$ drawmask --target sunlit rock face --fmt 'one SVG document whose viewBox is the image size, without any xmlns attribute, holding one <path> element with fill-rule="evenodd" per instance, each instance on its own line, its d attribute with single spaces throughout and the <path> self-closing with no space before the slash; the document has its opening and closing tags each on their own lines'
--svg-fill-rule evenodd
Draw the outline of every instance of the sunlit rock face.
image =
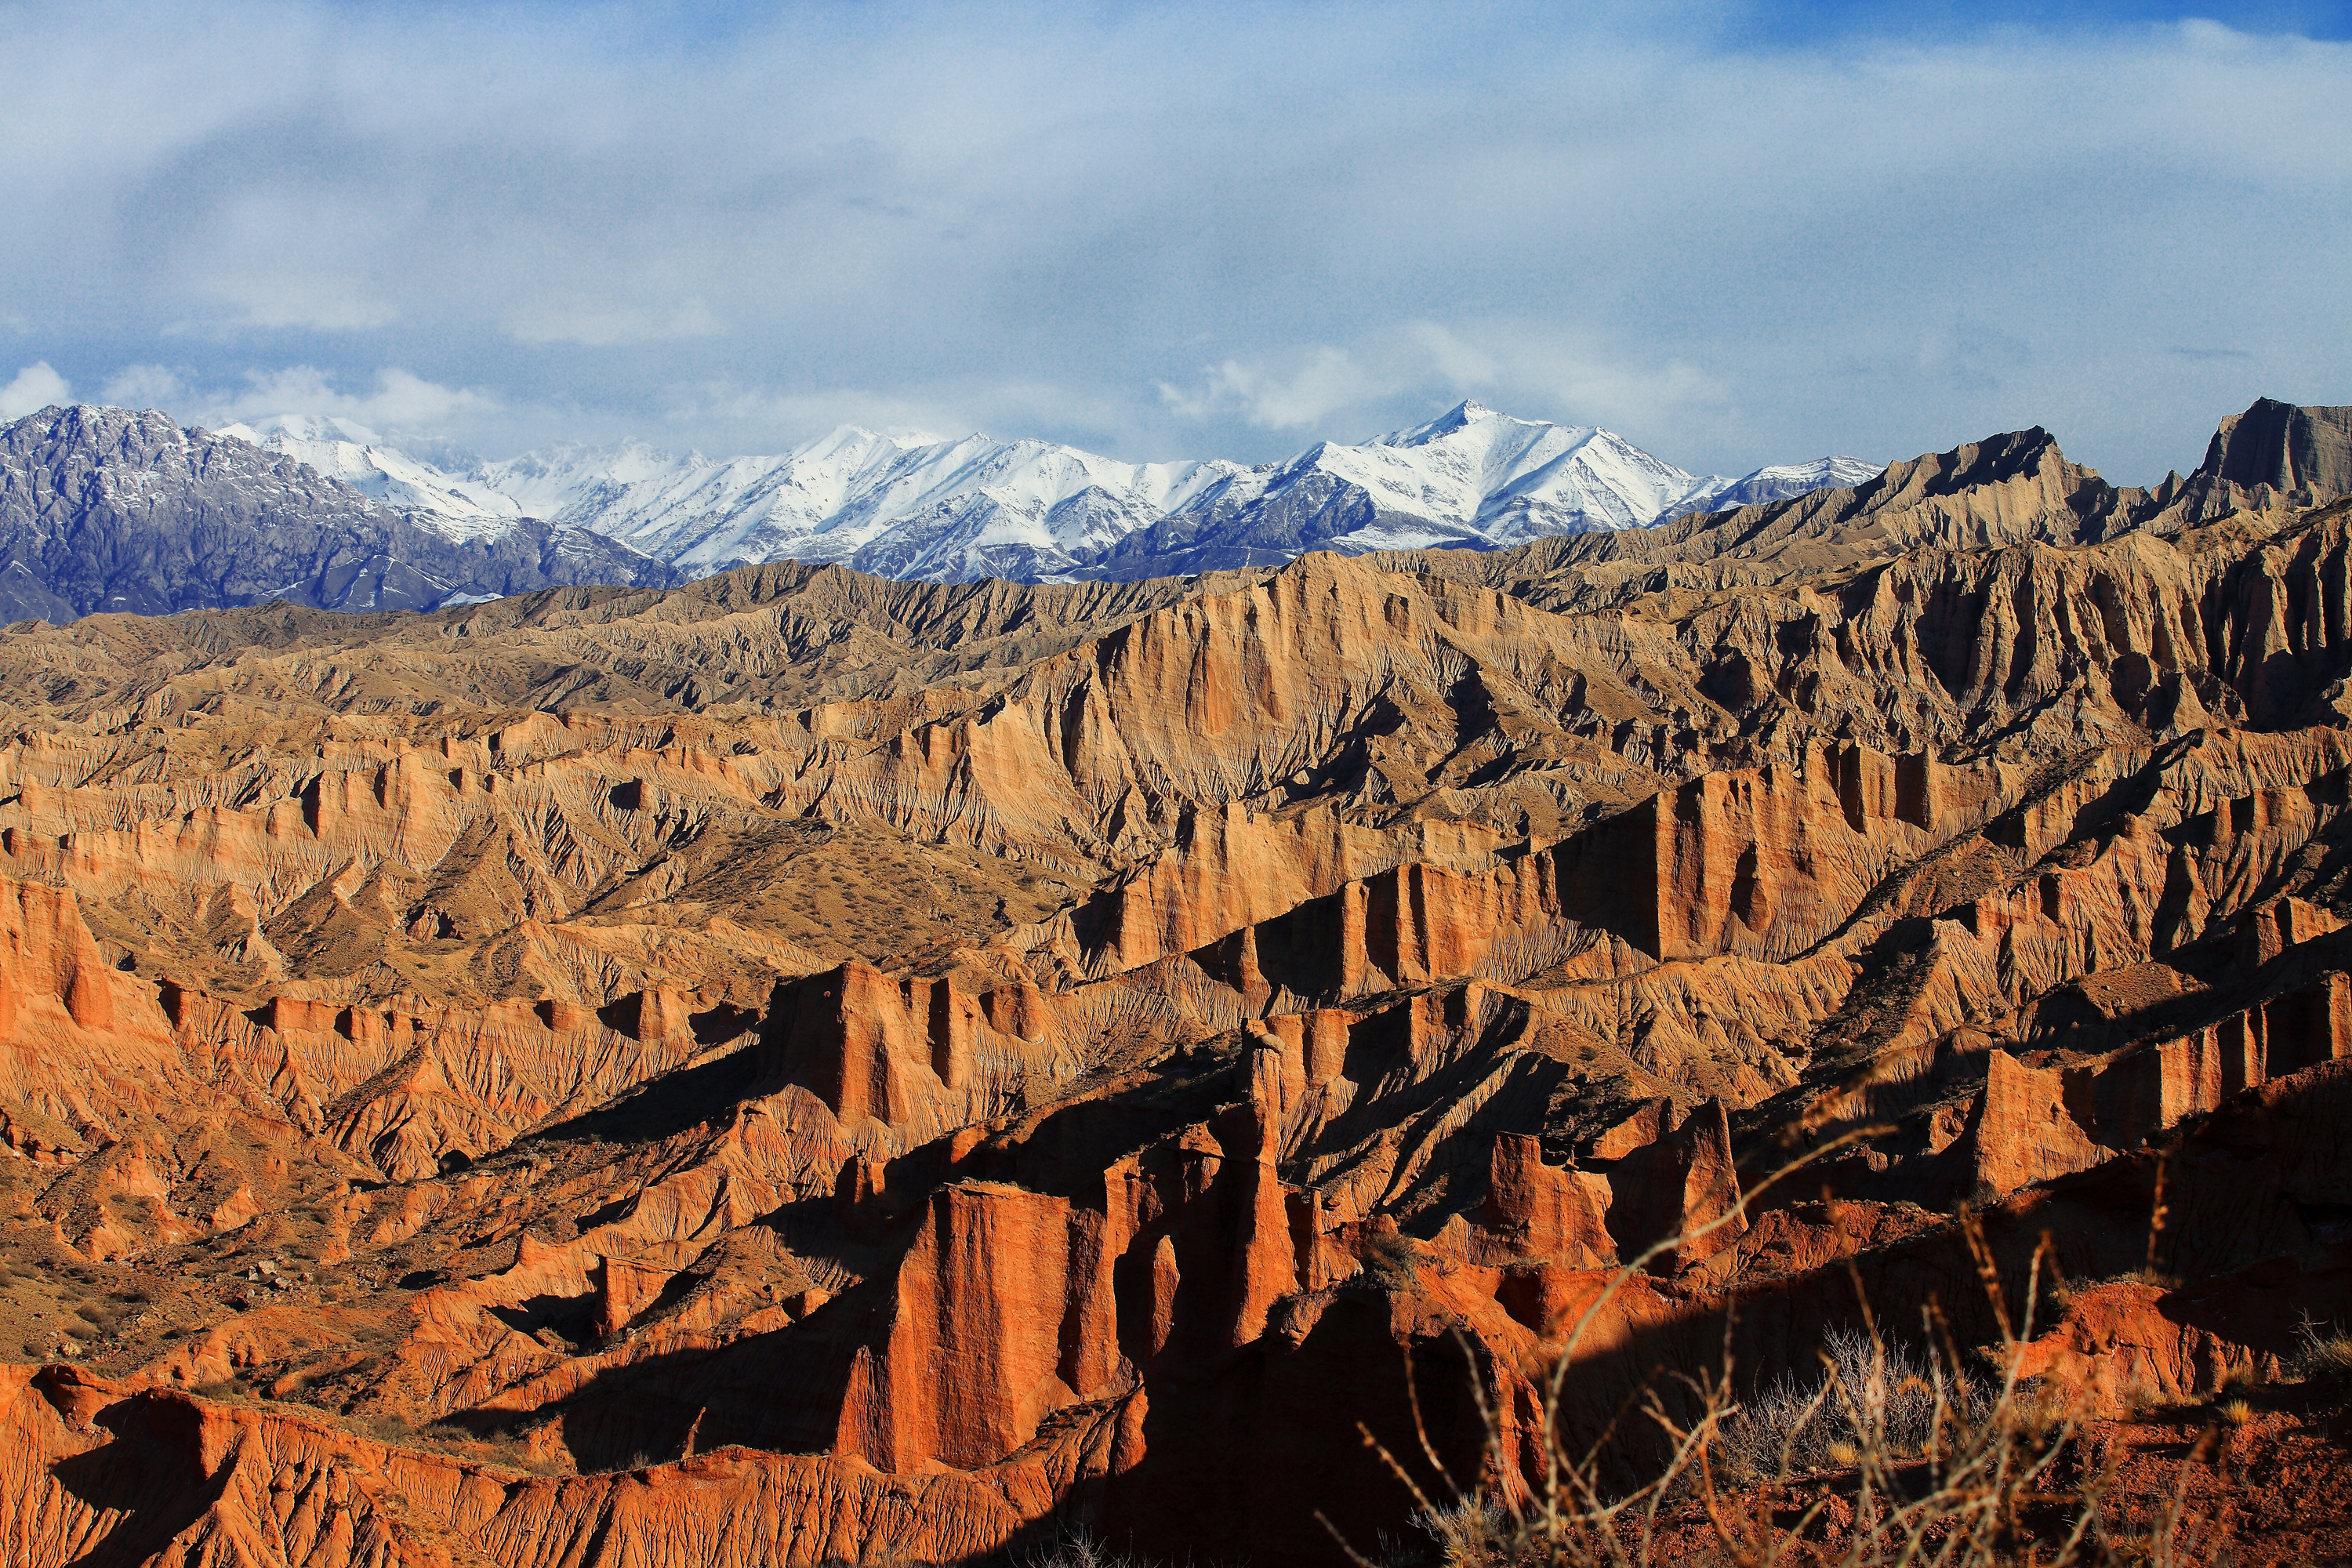
<svg viewBox="0 0 2352 1568">
<path fill-rule="evenodd" d="M 894 582 L 838 567 L 771 563 L 676 588 L 570 586 L 419 614 L 352 616 L 288 604 L 0 631 L 0 1556 L 25 1564 L 750 1563 L 980 1558 L 1073 1525 L 1156 1559 L 1339 1562 L 1318 1511 L 1369 1542 L 1414 1507 L 1359 1424 L 1418 1476 L 1507 1474 L 1540 1451 L 1538 1382 L 1567 1352 L 1561 1418 L 1589 1438 L 1660 1372 L 1736 1363 L 1759 1378 L 1807 1371 L 1825 1331 L 1937 1305 L 1962 1345 L 2000 1333 L 1979 1261 L 2074 1281 L 2028 1339 L 2032 1373 L 2117 1409 L 2273 1371 L 2352 1266 L 2352 568 L 2336 411 L 2256 405 L 2187 479 L 2118 490 L 2028 431 L 1902 464 L 1851 487 L 1505 551 L 1311 552 L 1277 568 L 1063 586 Z"/>
</svg>

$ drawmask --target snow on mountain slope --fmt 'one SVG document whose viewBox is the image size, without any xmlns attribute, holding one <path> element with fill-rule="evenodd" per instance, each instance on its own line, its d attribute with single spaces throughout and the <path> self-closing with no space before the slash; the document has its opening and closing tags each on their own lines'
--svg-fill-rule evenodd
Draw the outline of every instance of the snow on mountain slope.
<svg viewBox="0 0 2352 1568">
<path fill-rule="evenodd" d="M 252 423 L 230 424 L 215 433 L 293 458 L 386 505 L 411 514 L 412 520 L 455 541 L 503 537 L 520 518 L 530 514 L 510 496 L 458 478 L 383 444 L 373 431 L 347 419 L 284 414 Z"/>
<path fill-rule="evenodd" d="M 841 564 L 887 576 L 947 579 L 1133 576 L 1278 562 L 1309 548 L 1362 552 L 1433 546 L 1501 547 L 1551 534 L 1620 528 L 1864 479 L 1879 470 L 1847 458 L 1759 470 L 1739 479 L 1686 474 L 1606 430 L 1514 418 L 1467 401 L 1433 422 L 1353 446 L 1322 442 L 1287 461 L 1250 468 L 1221 459 L 1134 465 L 1042 440 L 883 435 L 848 426 L 780 456 L 676 456 L 636 442 L 605 448 L 564 445 L 475 467 L 461 477 L 395 450 L 350 421 L 287 416 L 224 432 L 302 460 L 454 539 L 495 537 L 525 516 L 605 535 L 694 577 L 778 558 Z"/>
<path fill-rule="evenodd" d="M 1549 534 L 1640 526 L 1706 482 L 1664 462 L 1607 430 L 1516 419 L 1467 401 L 1439 420 L 1354 450 L 1410 453 L 1417 468 L 1434 476 L 1460 476 L 1460 492 L 1446 511 L 1467 519 L 1486 542 L 1500 546 Z"/>
<path fill-rule="evenodd" d="M 404 485 L 444 494 L 433 474 L 419 481 L 392 453 L 380 463 L 362 462 L 371 446 L 355 428 L 278 430 L 294 449 L 252 442 L 244 434 L 181 427 L 167 413 L 82 405 L 47 407 L 0 427 L 0 602 L 9 619 L 37 617 L 60 624 L 100 611 L 151 615 L 273 601 L 351 612 L 427 609 L 580 584 L 670 587 L 677 574 L 667 566 L 597 533 L 509 516 L 478 537 L 453 537 L 450 517 L 422 507 L 386 505 L 345 480 L 346 475 L 404 495 Z"/>
<path fill-rule="evenodd" d="M 1636 527 L 1765 482 L 1761 475 L 1787 475 L 1797 489 L 1811 488 L 1790 469 L 1765 469 L 1744 479 L 1691 476 L 1604 429 L 1517 419 L 1466 401 L 1435 421 L 1352 447 L 1323 443 L 1290 460 L 1229 477 L 1144 531 L 1127 538 L 1086 574 L 1127 577 L 1262 565 L 1315 548 L 1353 554 L 1381 550 L 1439 547 L 1499 548 L 1550 535 Z M 1832 459 L 1839 474 L 1874 475 L 1878 468 L 1852 459 Z M 1822 482 L 1846 482 L 1820 464 Z"/>
<path fill-rule="evenodd" d="M 1716 481 L 1663 510 L 1655 521 L 1664 521 L 1695 512 L 1725 510 L 1746 505 L 1760 505 L 1824 488 L 1852 488 L 1877 476 L 1884 468 L 1852 458 L 1828 457 L 1806 463 L 1764 467 L 1737 480 Z"/>
<path fill-rule="evenodd" d="M 989 575 L 1049 576 L 1072 569 L 1238 467 L 1220 461 L 1130 465 L 1040 440 L 997 441 L 979 434 L 955 440 L 886 436 L 846 426 L 783 456 L 713 460 L 694 453 L 676 458 L 637 446 L 598 452 L 569 447 L 482 467 L 473 479 L 555 520 L 604 532 L 698 575 L 775 558 L 841 563 L 887 575 L 968 579 Z"/>
</svg>

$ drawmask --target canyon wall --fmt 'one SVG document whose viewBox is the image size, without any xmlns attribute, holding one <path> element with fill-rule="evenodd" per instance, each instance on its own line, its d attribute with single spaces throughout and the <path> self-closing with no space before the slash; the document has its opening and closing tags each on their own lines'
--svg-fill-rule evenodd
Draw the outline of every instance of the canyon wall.
<svg viewBox="0 0 2352 1568">
<path fill-rule="evenodd" d="M 2118 1409 L 2274 1373 L 2352 1269 L 2352 1169 L 2337 1132 L 2352 1086 L 2352 560 L 2338 411 L 2261 405 L 2221 430 L 2202 468 L 2151 491 L 2111 488 L 2032 430 L 1899 465 L 1856 489 L 1504 552 L 1303 557 L 1278 571 L 1077 589 L 880 583 L 835 569 L 764 567 L 673 591 L 566 589 L 420 616 L 343 617 L 288 606 L 0 630 L 0 1552 L 26 1564 L 689 1564 L 977 1560 L 1078 1531 L 1151 1559 L 1341 1562 L 1318 1511 L 1362 1543 L 1408 1530 L 1414 1503 L 1359 1426 L 1428 1487 L 1444 1471 L 1510 1496 L 1543 1445 L 1543 1380 L 1566 1357 L 1557 1418 L 1584 1440 L 1652 1378 L 1717 1366 L 1730 1331 L 1745 1377 L 1801 1373 L 1864 1289 L 1889 1322 L 1935 1299 L 1967 1344 L 1998 1339 L 1969 1227 L 2004 1273 L 2053 1269 L 2067 1289 L 2023 1337 L 2035 1372 Z"/>
</svg>

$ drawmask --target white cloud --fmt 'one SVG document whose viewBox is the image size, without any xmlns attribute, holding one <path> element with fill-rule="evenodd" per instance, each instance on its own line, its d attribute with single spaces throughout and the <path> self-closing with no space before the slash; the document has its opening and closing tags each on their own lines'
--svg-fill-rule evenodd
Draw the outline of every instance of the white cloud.
<svg viewBox="0 0 2352 1568">
<path fill-rule="evenodd" d="M 360 279 L 289 273 L 232 274 L 213 279 L 211 288 L 240 309 L 242 324 L 275 329 L 299 328 L 332 332 L 364 331 L 386 326 L 399 319 L 399 309 L 374 295 L 369 285 Z"/>
<path fill-rule="evenodd" d="M 1373 383 L 1344 350 L 1320 344 L 1309 350 L 1286 371 L 1229 360 L 1207 371 L 1198 388 L 1187 390 L 1167 382 L 1158 384 L 1161 401 L 1180 417 L 1196 421 L 1227 412 L 1239 412 L 1252 426 L 1276 431 L 1319 426 L 1332 414 L 1373 401 L 1390 389 Z"/>
<path fill-rule="evenodd" d="M 777 450 L 849 425 L 902 438 L 935 441 L 980 432 L 1003 439 L 1046 436 L 1107 453 L 1131 447 L 1139 437 L 1132 427 L 1104 422 L 1101 400 L 1045 381 L 942 382 L 887 391 L 850 384 L 789 391 L 756 383 L 718 380 L 671 388 L 658 422 L 676 435 L 667 439 L 734 452 Z"/>
<path fill-rule="evenodd" d="M 677 390 L 663 415 L 663 424 L 683 432 L 723 428 L 753 446 L 783 447 L 841 426 L 856 426 L 895 437 L 936 440 L 945 432 L 961 432 L 973 427 L 973 422 L 958 407 L 916 395 L 881 394 L 854 387 L 793 393 L 721 381 Z"/>
<path fill-rule="evenodd" d="M 1640 431 L 1653 439 L 1697 424 L 1719 425 L 1732 415 L 1731 388 L 1723 377 L 1678 360 L 1644 363 L 1633 347 L 1593 342 L 1540 318 L 1442 323 L 1422 320 L 1375 331 L 1347 349 L 1322 344 L 1290 355 L 1280 369 L 1227 360 L 1190 386 L 1159 383 L 1161 403 L 1177 417 L 1196 423 L 1237 414 L 1253 427 L 1287 431 L 1317 428 L 1350 440 L 1421 422 L 1465 395 L 1522 416 Z"/>
<path fill-rule="evenodd" d="M 1450 384 L 1467 390 L 1493 384 L 1499 371 L 1495 358 L 1433 321 L 1417 321 L 1409 326 L 1409 334 L 1424 349 L 1435 371 Z"/>
<path fill-rule="evenodd" d="M 1529 331 L 1514 348 L 1506 350 L 1495 381 L 1509 394 L 1530 396 L 1578 423 L 1596 423 L 1641 430 L 1655 440 L 1654 431 L 1688 428 L 1694 422 L 1720 419 L 1731 403 L 1730 388 L 1721 377 L 1677 359 L 1646 364 L 1578 342 Z"/>
<path fill-rule="evenodd" d="M 495 394 L 478 389 L 445 386 L 394 366 L 376 371 L 365 390 L 345 391 L 341 376 L 308 364 L 247 373 L 239 385 L 206 387 L 192 384 L 190 375 L 168 366 L 142 363 L 126 366 L 105 383 L 104 396 L 109 403 L 163 408 L 184 422 L 213 428 L 284 415 L 317 416 L 374 429 L 444 436 L 507 412 L 508 404 Z"/>
<path fill-rule="evenodd" d="M 93 0 L 37 51 L 0 52 L 0 299 L 32 346 L 78 364 L 168 363 L 185 384 L 243 399 L 254 363 L 318 366 L 331 395 L 370 401 L 383 364 L 501 396 L 437 412 L 528 440 L 638 431 L 722 450 L 768 416 L 803 430 L 849 419 L 1100 440 L 1122 456 L 1282 456 L 1307 428 L 1346 437 L 1418 422 L 1463 392 L 1513 411 L 1616 424 L 1679 463 L 1721 469 L 1836 448 L 1900 456 L 2038 421 L 2143 479 L 2195 458 L 2214 418 L 2261 394 L 2352 401 L 2352 47 L 2193 25 L 1979 23 L 1961 6 L 1877 24 L 1733 5 L 1454 6 L 950 7 L 605 8 L 591 29 L 544 5 L 404 8 L 230 0 L 198 12 Z M 2026 349 L 2005 358 L 1921 337 L 1981 321 Z M 743 419 L 710 386 L 777 387 L 802 403 Z M 2294 212 L 2252 248 L 2215 213 Z M 2247 102 L 2296 104 L 2296 135 L 2281 137 Z M 2228 345 L 2243 358 L 2162 356 L 2172 344 Z"/>
<path fill-rule="evenodd" d="M 0 388 L 0 419 L 14 421 L 48 405 L 68 404 L 71 395 L 70 384 L 44 360 L 23 367 L 7 385 Z"/>
<path fill-rule="evenodd" d="M 154 408 L 170 410 L 178 407 L 188 391 L 177 373 L 162 364 L 138 363 L 123 367 L 103 384 L 102 399 L 110 405 L 138 409 Z"/>
<path fill-rule="evenodd" d="M 1640 346 L 1537 316 L 1459 321 L 1449 326 L 1429 321 L 1413 322 L 1401 334 L 1400 359 L 1421 354 L 1422 366 L 1410 384 L 1425 385 L 1432 377 L 1454 394 L 1475 395 L 1508 412 L 1577 423 L 1657 430 L 1722 419 L 1734 400 L 1726 378 L 1682 360 L 1644 355 Z"/>
</svg>

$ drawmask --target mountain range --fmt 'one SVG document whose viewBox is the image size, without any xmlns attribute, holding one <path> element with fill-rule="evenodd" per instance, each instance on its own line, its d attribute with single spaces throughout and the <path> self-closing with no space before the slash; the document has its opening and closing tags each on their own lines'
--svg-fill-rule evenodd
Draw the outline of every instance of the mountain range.
<svg viewBox="0 0 2352 1568">
<path fill-rule="evenodd" d="M 1131 464 L 1043 440 L 889 436 L 848 426 L 777 457 L 675 456 L 641 444 L 556 447 L 495 462 L 416 455 L 351 421 L 292 414 L 209 430 L 180 427 L 167 414 L 83 405 L 45 409 L 0 430 L 0 616 L 60 622 L 103 610 L 161 613 L 268 600 L 347 610 L 426 609 L 571 583 L 661 587 L 769 561 L 841 565 L 902 580 L 1121 581 L 1280 563 L 1303 552 L 1442 547 L 1496 548 L 1557 535 L 1632 527 L 1869 480 L 1879 468 L 1848 457 L 1764 468 L 1738 479 L 1688 474 L 1603 429 L 1518 419 L 1465 402 L 1431 423 L 1352 446 L 1321 442 L 1288 460 L 1252 467 L 1223 459 Z"/>
<path fill-rule="evenodd" d="M 463 539 L 493 536 L 522 516 L 592 530 L 667 563 L 689 578 L 778 559 L 839 564 L 887 576 L 934 580 L 1132 578 L 1284 561 L 1307 548 L 1498 547 L 1555 534 L 1630 526 L 1863 480 L 1879 470 L 1851 458 L 1767 468 L 1738 479 L 1685 473 L 1606 430 L 1516 418 L 1465 401 L 1434 422 L 1349 447 L 1324 441 L 1286 461 L 1252 467 L 1220 459 L 1134 465 L 1044 440 L 890 436 L 848 426 L 782 455 L 715 459 L 632 444 L 604 447 L 563 446 L 452 471 L 413 458 L 352 423 L 288 415 L 219 432 L 294 458 Z"/>
</svg>

